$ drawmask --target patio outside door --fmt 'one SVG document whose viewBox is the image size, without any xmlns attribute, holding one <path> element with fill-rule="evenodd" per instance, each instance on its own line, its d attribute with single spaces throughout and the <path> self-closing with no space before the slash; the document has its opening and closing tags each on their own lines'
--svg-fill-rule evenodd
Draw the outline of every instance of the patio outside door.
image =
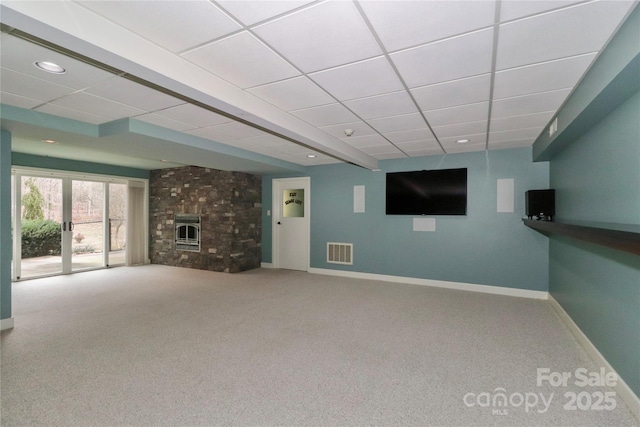
<svg viewBox="0 0 640 427">
<path fill-rule="evenodd" d="M 105 263 L 104 255 L 105 251 L 105 183 L 76 180 L 72 180 L 71 190 L 70 220 L 68 224 L 68 229 L 71 234 L 71 271 L 77 271 L 87 269 L 103 267 Z"/>
<path fill-rule="evenodd" d="M 14 266 L 14 276 L 25 278 L 59 274 L 63 272 L 62 241 L 63 234 L 61 227 L 63 215 L 63 179 L 33 176 L 18 176 L 18 196 L 17 211 L 14 210 L 14 228 L 20 228 L 19 239 L 15 239 L 14 257 L 22 261 Z M 20 253 L 20 258 L 15 255 L 16 250 Z M 20 221 L 15 221 L 16 217 L 20 217 Z"/>
<path fill-rule="evenodd" d="M 14 235 L 13 280 L 17 280 L 63 274 L 125 263 L 125 255 L 127 224 L 127 185 L 123 183 L 77 179 L 68 176 L 56 177 L 26 173 L 15 173 L 14 178 L 12 206 Z"/>
</svg>

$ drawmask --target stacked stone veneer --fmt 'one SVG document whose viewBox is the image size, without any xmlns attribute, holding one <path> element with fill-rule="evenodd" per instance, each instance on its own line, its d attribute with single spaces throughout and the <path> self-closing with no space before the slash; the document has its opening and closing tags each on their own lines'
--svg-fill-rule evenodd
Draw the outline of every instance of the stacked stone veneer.
<svg viewBox="0 0 640 427">
<path fill-rule="evenodd" d="M 233 273 L 260 267 L 261 255 L 261 177 L 247 174 L 191 166 L 187 167 L 157 170 L 151 171 L 150 182 L 150 256 L 152 263 L 166 265 Z M 201 251 L 197 252 L 177 250 L 175 243 L 175 214 L 201 214 Z"/>
</svg>

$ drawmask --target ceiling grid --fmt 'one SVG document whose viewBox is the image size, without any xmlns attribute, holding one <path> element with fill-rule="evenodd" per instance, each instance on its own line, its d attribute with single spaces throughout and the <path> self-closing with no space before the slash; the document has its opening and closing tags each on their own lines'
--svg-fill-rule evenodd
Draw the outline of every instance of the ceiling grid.
<svg viewBox="0 0 640 427">
<path fill-rule="evenodd" d="M 261 155 L 303 166 L 327 164 L 343 161 L 373 168 L 367 158 L 378 160 L 531 146 L 638 1 L 625 0 L 615 2 L 562 0 L 546 2 L 506 0 L 490 0 L 478 2 L 448 1 L 239 1 L 92 1 L 46 2 L 41 11 L 29 2 L 7 0 L 1 5 L 4 17 L 18 13 L 30 25 L 13 25 L 3 19 L 0 98 L 4 105 L 98 125 L 128 118 L 189 138 L 200 138 Z M 165 69 L 170 74 L 183 67 L 185 79 L 175 81 L 187 88 L 190 66 L 213 78 L 210 89 L 192 86 L 209 97 L 220 96 L 213 79 L 225 82 L 229 97 L 219 99 L 234 109 L 203 102 L 155 80 L 120 69 L 98 50 L 76 53 L 64 37 L 35 44 L 17 36 L 23 35 L 38 42 L 37 24 L 49 25 L 74 37 L 74 21 L 82 16 L 98 24 L 109 22 L 113 40 L 127 40 L 120 53 L 114 47 L 110 54 L 124 56 L 129 46 L 151 44 L 156 47 L 139 53 L 150 64 L 162 55 L 174 61 Z M 40 154 L 61 148 L 41 146 L 34 141 L 35 128 L 21 136 L 15 126 L 15 150 Z M 58 62 L 68 70 L 65 75 L 49 75 L 32 66 L 38 60 Z M 168 139 L 167 152 L 180 165 L 181 157 Z M 86 43 L 99 43 L 101 35 L 88 33 Z M 166 21 L 181 31 L 167 31 Z M 65 11 L 55 11 L 57 2 L 66 6 Z M 349 149 L 363 154 L 360 162 Z"/>
</svg>

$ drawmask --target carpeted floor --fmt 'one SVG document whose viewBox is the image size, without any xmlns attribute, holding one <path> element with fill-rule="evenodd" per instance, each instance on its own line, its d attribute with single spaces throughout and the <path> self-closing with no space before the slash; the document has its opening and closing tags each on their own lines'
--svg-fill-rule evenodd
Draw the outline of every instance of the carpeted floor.
<svg viewBox="0 0 640 427">
<path fill-rule="evenodd" d="M 297 426 L 406 425 L 594 425 L 637 425 L 622 400 L 607 398 L 604 410 L 585 408 L 585 401 L 614 390 L 602 387 L 580 387 L 570 380 L 567 386 L 537 385 L 537 368 L 547 368 L 552 372 L 572 372 L 581 367 L 592 373 L 598 370 L 547 302 L 426 287 L 331 277 L 283 270 L 257 270 L 234 275 L 152 265 L 104 270 L 13 284 L 14 329 L 2 332 L 1 419 L 2 427 L 34 425 L 78 426 L 101 425 L 293 425 Z M 571 393 L 583 393 L 582 409 L 571 410 Z"/>
</svg>

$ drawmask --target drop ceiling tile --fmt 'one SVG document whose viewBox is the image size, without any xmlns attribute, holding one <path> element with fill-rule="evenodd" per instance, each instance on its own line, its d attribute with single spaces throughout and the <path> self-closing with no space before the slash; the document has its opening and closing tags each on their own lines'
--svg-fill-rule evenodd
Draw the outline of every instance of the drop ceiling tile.
<svg viewBox="0 0 640 427">
<path fill-rule="evenodd" d="M 381 50 L 352 2 L 332 1 L 317 4 L 255 28 L 255 33 L 286 58 L 307 73 L 340 65 L 380 55 Z"/>
<path fill-rule="evenodd" d="M 399 148 L 403 151 L 407 152 L 411 152 L 427 150 L 432 151 L 430 152 L 438 151 L 442 152 L 440 146 L 436 140 L 430 139 L 432 140 L 426 140 L 410 142 L 400 143 L 396 144 L 398 148 Z"/>
<path fill-rule="evenodd" d="M 86 112 L 68 108 L 58 105 L 50 104 L 46 104 L 34 109 L 36 111 L 70 119 L 77 120 L 88 123 L 95 124 L 101 124 L 109 121 L 108 118 L 91 114 Z"/>
<path fill-rule="evenodd" d="M 388 143 L 384 145 L 380 145 L 365 147 L 361 147 L 360 150 L 367 154 L 371 155 L 382 154 L 394 153 L 398 153 L 401 151 L 391 144 Z"/>
<path fill-rule="evenodd" d="M 436 148 L 431 148 L 416 150 L 402 150 L 410 157 L 419 157 L 426 156 L 439 155 L 443 154 L 443 150 L 439 146 Z"/>
<path fill-rule="evenodd" d="M 441 138 L 440 142 L 443 146 L 448 153 L 449 151 L 449 147 L 454 147 L 475 146 L 480 145 L 485 146 L 487 141 L 486 131 L 482 133 L 476 134 L 462 135 L 453 137 L 449 137 Z M 470 141 L 466 143 L 457 143 L 457 141 L 461 139 L 467 139 Z"/>
<path fill-rule="evenodd" d="M 500 11 L 500 21 L 503 22 L 534 15 L 578 3 L 584 0 L 547 0 L 543 1 L 537 0 L 512 0 L 510 1 L 502 1 Z"/>
<path fill-rule="evenodd" d="M 0 87 L 3 92 L 24 97 L 29 98 L 43 102 L 49 101 L 76 92 L 73 88 L 60 85 L 24 74 L 3 68 L 0 71 Z"/>
<path fill-rule="evenodd" d="M 343 104 L 363 119 L 371 119 L 411 113 L 417 112 L 417 108 L 410 96 L 406 91 L 400 91 L 382 95 L 352 100 Z"/>
<path fill-rule="evenodd" d="M 293 111 L 292 114 L 313 125 L 319 127 L 352 122 L 356 121 L 357 117 L 342 105 L 336 103 L 334 104 Z"/>
<path fill-rule="evenodd" d="M 307 159 L 302 157 L 298 157 L 291 155 L 270 150 L 270 151 L 261 154 L 274 158 L 282 160 L 287 162 L 304 166 L 308 166 L 312 165 L 308 162 L 312 159 Z"/>
<path fill-rule="evenodd" d="M 52 104 L 107 118 L 110 120 L 114 120 L 146 113 L 146 111 L 112 101 L 96 96 L 81 92 L 79 92 L 63 97 L 51 102 Z"/>
<path fill-rule="evenodd" d="M 402 51 L 392 54 L 391 58 L 409 88 L 438 83 L 482 74 L 491 72 L 492 66 L 493 36 L 493 29 L 488 29 L 460 36 Z"/>
<path fill-rule="evenodd" d="M 235 22 L 211 2 L 207 1 L 99 1 L 92 0 L 79 2 L 88 8 L 139 35 L 173 52 L 178 52 L 238 30 L 242 27 Z"/>
<path fill-rule="evenodd" d="M 249 26 L 285 13 L 310 3 L 313 0 L 299 1 L 290 0 L 282 1 L 257 1 L 219 0 L 216 2 L 245 25 Z"/>
<path fill-rule="evenodd" d="M 445 147 L 446 154 L 452 154 L 472 152 L 486 151 L 486 144 L 481 143 L 479 144 L 461 144 L 449 145 Z"/>
<path fill-rule="evenodd" d="M 487 131 L 487 120 L 482 121 L 463 123 L 445 126 L 433 127 L 433 131 L 439 139 L 451 137 L 461 137 L 465 135 L 476 134 L 480 134 Z"/>
<path fill-rule="evenodd" d="M 547 124 L 556 112 L 552 111 L 551 112 L 547 112 L 504 118 L 492 119 L 491 121 L 490 132 L 497 132 L 530 128 L 539 127 L 541 131 Z"/>
<path fill-rule="evenodd" d="M 386 160 L 402 158 L 407 158 L 408 156 L 404 153 L 399 150 L 395 150 L 395 151 L 387 153 L 370 154 L 370 155 L 378 160 Z"/>
<path fill-rule="evenodd" d="M 304 166 L 310 166 L 312 165 L 311 160 L 302 156 L 298 156 L 290 155 L 282 153 L 274 153 L 270 156 L 276 158 L 277 158 L 288 162 Z"/>
<path fill-rule="evenodd" d="M 312 162 L 312 159 L 305 158 L 303 158 L 307 156 L 289 156 L 292 158 L 291 162 L 299 164 L 303 166 L 312 166 L 316 164 Z"/>
<path fill-rule="evenodd" d="M 229 136 L 224 140 L 230 140 L 235 139 L 246 138 L 256 136 L 261 136 L 265 134 L 265 132 L 248 125 L 238 122 L 232 121 L 234 122 L 225 123 L 220 125 L 216 125 L 215 127 L 219 132 Z"/>
<path fill-rule="evenodd" d="M 556 111 L 567 97 L 572 89 L 565 89 L 554 91 L 534 94 L 498 100 L 494 100 L 492 107 L 492 118 L 498 118 L 523 115 L 548 111 Z"/>
<path fill-rule="evenodd" d="M 177 121 L 189 124 L 195 127 L 206 127 L 225 123 L 233 121 L 226 117 L 191 104 L 183 104 L 177 106 L 155 112 L 155 114 Z"/>
<path fill-rule="evenodd" d="M 335 103 L 335 99 L 328 94 L 308 78 L 303 76 L 248 89 L 249 92 L 257 96 L 283 110 L 289 111 Z"/>
<path fill-rule="evenodd" d="M 496 73 L 494 85 L 494 99 L 500 99 L 535 93 L 568 88 L 572 88 L 580 79 L 595 58 L 595 54 L 589 54 L 580 56 L 502 71 Z"/>
<path fill-rule="evenodd" d="M 245 139 L 232 139 L 234 140 L 219 141 L 227 145 L 242 149 L 244 150 L 251 151 L 255 150 L 257 148 L 264 148 L 262 147 L 257 147 L 249 142 Z"/>
<path fill-rule="evenodd" d="M 178 131 L 184 131 L 196 128 L 196 126 L 185 123 L 162 116 L 156 114 L 150 113 L 134 117 L 135 120 L 139 120 L 145 122 L 158 126 Z"/>
<path fill-rule="evenodd" d="M 200 128 L 187 131 L 185 133 L 195 136 L 214 141 L 219 142 L 228 141 L 233 139 L 231 136 L 225 133 L 217 126 L 212 126 L 208 127 Z"/>
<path fill-rule="evenodd" d="M 529 140 L 530 141 L 535 140 L 540 134 L 542 129 L 538 126 L 539 127 L 520 129 L 510 131 L 494 132 L 490 132 L 489 137 L 489 143 L 492 144 L 505 143 L 509 143 L 515 141 Z"/>
<path fill-rule="evenodd" d="M 384 138 L 377 134 L 372 135 L 362 136 L 357 137 L 341 138 L 343 141 L 352 146 L 359 149 L 364 147 L 385 146 L 389 145 L 389 142 Z"/>
<path fill-rule="evenodd" d="M 418 113 L 414 113 L 412 114 L 402 115 L 377 119 L 369 120 L 368 123 L 376 130 L 381 133 L 387 133 L 408 130 L 423 129 L 428 127 L 422 116 Z"/>
<path fill-rule="evenodd" d="M 446 1 L 364 1 L 360 4 L 387 50 L 392 51 L 433 41 L 479 29 L 493 24 L 495 12 L 495 1 L 464 2 Z"/>
<path fill-rule="evenodd" d="M 353 122 L 344 123 L 336 125 L 321 127 L 320 129 L 329 134 L 337 138 L 345 138 L 346 136 L 344 132 L 346 128 L 355 131 L 352 137 L 356 137 L 376 134 L 375 130 L 374 130 L 368 125 L 365 122 L 359 121 Z"/>
<path fill-rule="evenodd" d="M 488 119 L 488 114 L 489 102 L 482 102 L 477 103 L 428 111 L 423 112 L 431 126 L 440 126 L 451 125 L 461 123 L 478 121 Z"/>
<path fill-rule="evenodd" d="M 305 156 L 309 154 L 313 154 L 314 150 L 300 145 L 289 142 L 288 144 L 273 147 L 273 150 L 276 151 L 291 155 L 295 155 L 304 154 Z"/>
<path fill-rule="evenodd" d="M 243 89 L 293 77 L 300 74 L 299 72 L 268 47 L 247 31 L 240 33 L 195 49 L 182 55 L 186 59 L 237 86 Z"/>
<path fill-rule="evenodd" d="M 383 135 L 393 143 L 399 143 L 419 141 L 426 140 L 436 140 L 432 133 L 427 127 L 422 129 L 418 129 L 405 131 L 389 132 L 385 132 Z"/>
<path fill-rule="evenodd" d="M 498 44 L 496 69 L 499 70 L 593 52 L 600 50 L 624 17 L 631 6 L 631 2 L 617 1 L 606 1 L 604 2 L 591 2 L 547 13 L 501 25 Z"/>
<path fill-rule="evenodd" d="M 44 47 L 2 32 L 0 39 L 0 64 L 5 68 L 56 84 L 76 89 L 83 89 L 113 76 L 113 74 Z M 55 63 L 66 69 L 66 74 L 52 74 L 41 70 L 33 65 L 37 61 L 46 61 Z"/>
<path fill-rule="evenodd" d="M 155 111 L 185 103 L 183 101 L 155 90 L 121 77 L 114 77 L 84 91 L 85 92 L 148 111 Z"/>
<path fill-rule="evenodd" d="M 293 143 L 282 138 L 263 132 L 263 133 L 257 136 L 248 137 L 243 139 L 255 146 L 266 148 L 282 146 L 287 146 Z"/>
<path fill-rule="evenodd" d="M 360 98 L 402 90 L 403 86 L 393 69 L 385 57 L 379 57 L 344 66 L 335 68 L 308 75 L 312 79 L 328 92 L 336 98 L 342 101 Z"/>
<path fill-rule="evenodd" d="M 276 154 L 282 154 L 277 152 L 276 152 L 271 148 L 260 147 L 256 147 L 252 150 L 254 153 L 263 154 L 271 157 L 275 157 L 279 158 Z"/>
<path fill-rule="evenodd" d="M 25 97 L 4 92 L 0 92 L 0 103 L 26 109 L 30 109 L 42 104 L 42 101 L 36 100 L 29 98 Z"/>
<path fill-rule="evenodd" d="M 489 100 L 490 85 L 491 79 L 489 74 L 437 84 L 413 89 L 411 91 L 418 104 L 422 110 L 431 110 L 476 103 Z"/>
</svg>

